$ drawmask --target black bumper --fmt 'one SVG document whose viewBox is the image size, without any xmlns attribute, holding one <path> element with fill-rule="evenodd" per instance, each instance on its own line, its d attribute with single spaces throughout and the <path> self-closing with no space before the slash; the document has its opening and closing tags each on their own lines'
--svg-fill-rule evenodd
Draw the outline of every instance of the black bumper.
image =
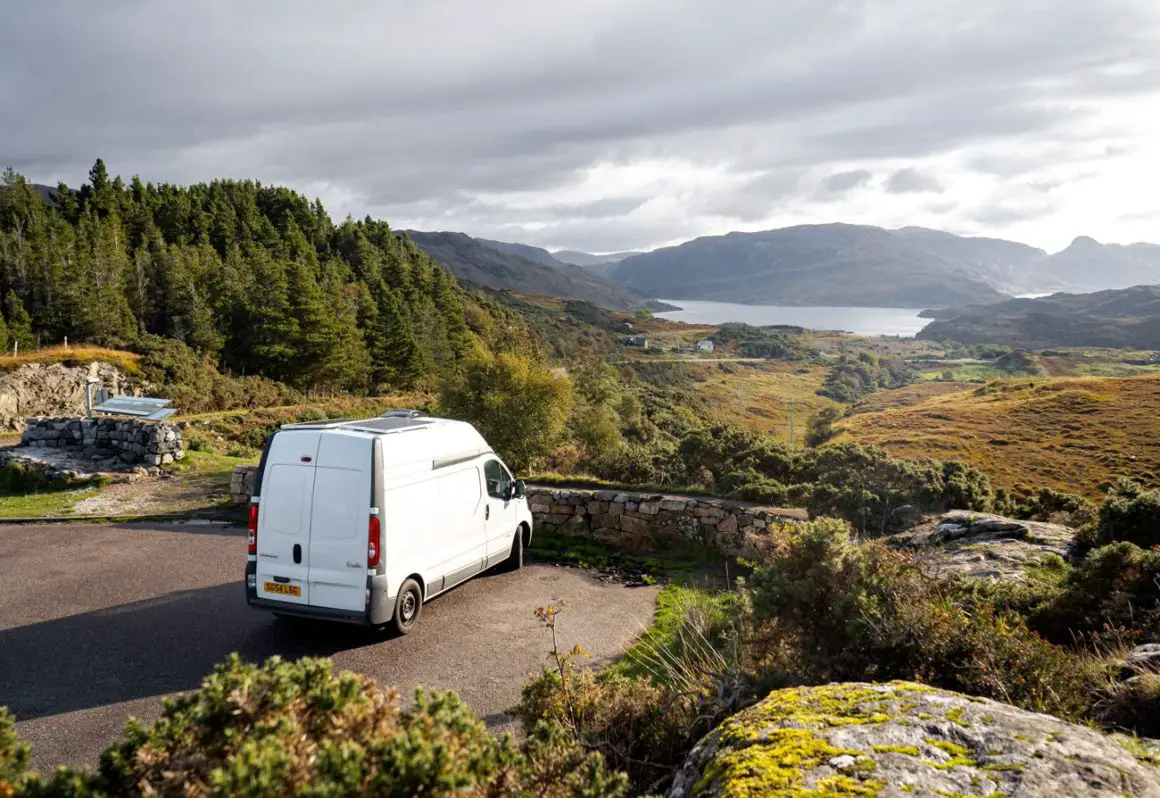
<svg viewBox="0 0 1160 798">
<path fill-rule="evenodd" d="M 247 602 L 252 608 L 270 611 L 284 615 L 323 620 L 327 620 L 367 626 L 376 626 L 387 623 L 392 619 L 395 601 L 393 597 L 386 597 L 386 590 L 375 584 L 375 578 L 368 576 L 367 585 L 369 597 L 366 608 L 361 612 L 320 607 L 258 598 L 256 588 L 256 562 L 251 561 L 246 564 L 244 583 Z M 255 579 L 255 585 L 251 587 L 251 577 Z"/>
</svg>

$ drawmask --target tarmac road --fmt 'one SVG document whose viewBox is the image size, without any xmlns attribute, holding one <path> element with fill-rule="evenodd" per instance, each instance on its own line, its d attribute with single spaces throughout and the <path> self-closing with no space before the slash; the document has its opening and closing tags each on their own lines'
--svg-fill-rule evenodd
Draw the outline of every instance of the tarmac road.
<svg viewBox="0 0 1160 798">
<path fill-rule="evenodd" d="M 403 639 L 340 624 L 284 622 L 246 606 L 242 584 L 245 555 L 245 530 L 188 526 L 82 525 L 0 526 L 0 703 L 17 716 L 19 733 L 32 744 L 36 766 L 43 770 L 61 763 L 91 763 L 118 734 L 129 714 L 150 721 L 159 713 L 161 696 L 196 688 L 212 667 L 234 650 L 253 662 L 272 656 L 331 656 L 337 668 L 362 672 L 409 695 L 416 686 L 456 690 L 495 729 L 511 727 L 506 711 L 517 701 L 522 684 L 545 663 L 550 639 L 533 618 L 533 608 L 564 599 L 558 630 L 563 648 L 578 643 L 590 652 L 593 665 L 612 660 L 652 620 L 657 589 L 604 584 L 575 569 L 528 564 L 520 572 L 480 576 L 425 605 L 418 628 Z"/>
</svg>

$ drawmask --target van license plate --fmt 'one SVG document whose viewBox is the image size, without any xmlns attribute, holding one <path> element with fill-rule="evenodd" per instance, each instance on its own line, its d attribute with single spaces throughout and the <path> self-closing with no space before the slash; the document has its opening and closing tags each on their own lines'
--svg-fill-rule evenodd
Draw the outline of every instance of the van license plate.
<svg viewBox="0 0 1160 798">
<path fill-rule="evenodd" d="M 268 593 L 294 596 L 299 597 L 301 594 L 301 589 L 299 585 L 284 584 L 272 582 L 264 582 L 264 591 Z"/>
</svg>

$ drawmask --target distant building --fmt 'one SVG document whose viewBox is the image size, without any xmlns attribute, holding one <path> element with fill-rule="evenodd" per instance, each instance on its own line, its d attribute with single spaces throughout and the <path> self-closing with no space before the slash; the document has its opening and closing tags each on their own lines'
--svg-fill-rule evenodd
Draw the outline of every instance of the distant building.
<svg viewBox="0 0 1160 798">
<path fill-rule="evenodd" d="M 635 336 L 630 336 L 624 339 L 624 344 L 628 346 L 641 347 L 647 347 L 648 343 L 647 336 L 643 335 L 633 335 Z"/>
<path fill-rule="evenodd" d="M 624 329 L 630 331 L 633 329 L 633 325 L 630 321 L 626 320 L 622 323 Z"/>
<path fill-rule="evenodd" d="M 696 349 L 699 351 L 708 352 L 714 352 L 714 343 L 709 339 L 699 341 L 696 345 Z"/>
</svg>

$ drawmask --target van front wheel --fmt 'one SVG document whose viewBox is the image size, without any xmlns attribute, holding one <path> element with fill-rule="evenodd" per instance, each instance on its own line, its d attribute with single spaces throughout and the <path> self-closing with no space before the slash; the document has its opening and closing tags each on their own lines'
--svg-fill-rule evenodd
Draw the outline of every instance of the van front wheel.
<svg viewBox="0 0 1160 798">
<path fill-rule="evenodd" d="M 522 528 L 517 528 L 513 541 L 511 550 L 508 559 L 503 562 L 500 570 L 507 571 L 515 571 L 521 569 L 523 564 L 523 532 Z"/>
<path fill-rule="evenodd" d="M 417 623 L 421 612 L 423 600 L 421 587 L 415 579 L 409 578 L 403 584 L 397 597 L 392 624 L 395 630 L 401 635 L 409 633 Z"/>
</svg>

